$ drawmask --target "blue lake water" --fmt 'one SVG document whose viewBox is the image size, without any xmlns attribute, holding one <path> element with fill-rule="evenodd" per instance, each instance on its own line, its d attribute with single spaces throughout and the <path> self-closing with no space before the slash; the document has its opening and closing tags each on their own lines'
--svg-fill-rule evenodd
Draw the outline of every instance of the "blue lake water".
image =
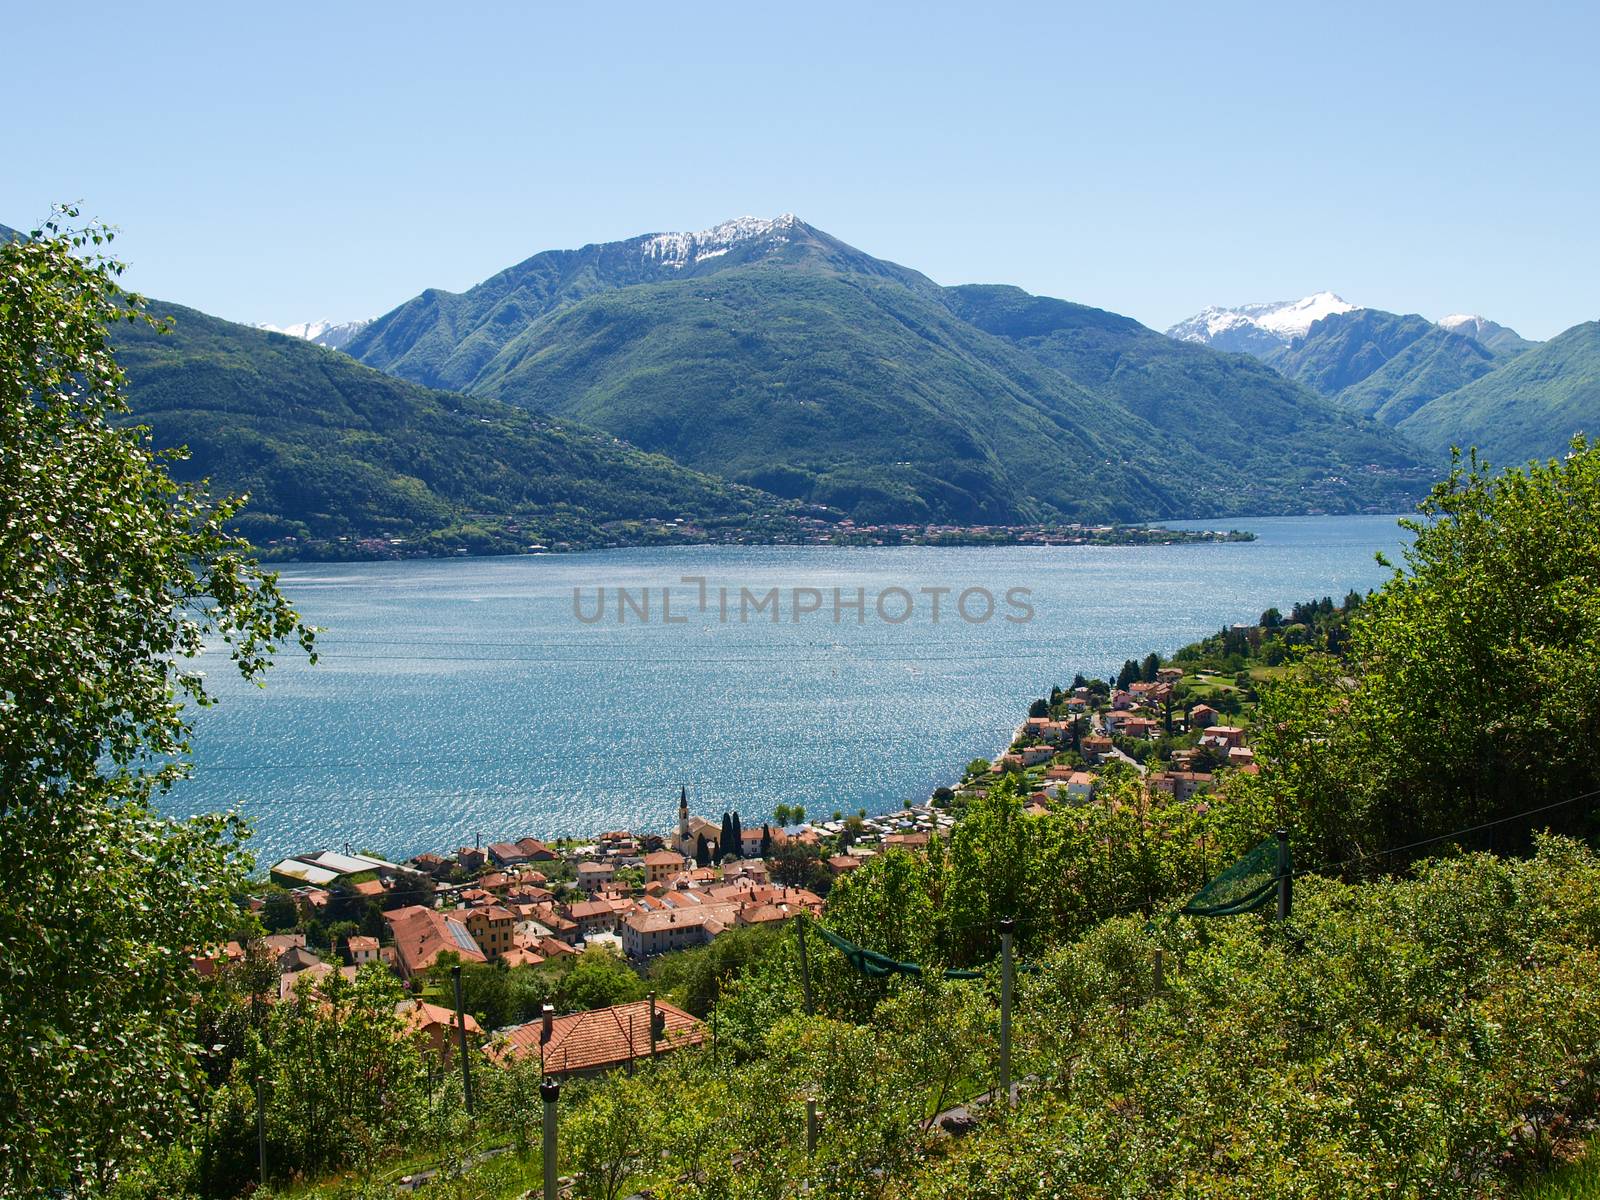
<svg viewBox="0 0 1600 1200">
<path fill-rule="evenodd" d="M 1153 649 L 1163 653 L 1273 605 L 1377 585 L 1386 575 L 1373 553 L 1396 550 L 1404 537 L 1391 516 L 1241 519 L 1257 542 L 1136 548 L 685 548 L 514 558 L 286 566 L 281 585 L 307 618 L 323 628 L 315 667 L 285 654 L 262 690 L 239 682 L 220 653 L 202 664 L 219 706 L 198 713 L 195 776 L 166 799 L 176 813 L 237 807 L 256 822 L 255 849 L 261 858 L 346 844 L 397 856 L 509 836 L 583 834 L 609 828 L 667 829 L 682 782 L 705 814 L 736 806 L 751 824 L 781 802 L 805 805 L 810 814 L 893 808 L 953 779 L 968 760 L 996 753 L 1032 698 L 1079 673 L 1104 676 Z M 740 622 L 740 587 L 758 599 L 776 587 L 779 621 L 747 604 Z M 984 591 L 995 596 L 994 616 L 979 624 L 955 611 L 964 591 L 968 617 L 982 616 Z M 1027 589 L 1028 621 L 1004 599 L 1011 588 Z M 633 602 L 619 623 L 615 588 L 626 587 Z M 668 589 L 672 624 L 662 622 L 661 589 Z M 944 589 L 938 622 L 927 589 Z M 864 594 L 864 620 L 847 604 Z M 649 588 L 649 621 L 638 616 Z"/>
</svg>

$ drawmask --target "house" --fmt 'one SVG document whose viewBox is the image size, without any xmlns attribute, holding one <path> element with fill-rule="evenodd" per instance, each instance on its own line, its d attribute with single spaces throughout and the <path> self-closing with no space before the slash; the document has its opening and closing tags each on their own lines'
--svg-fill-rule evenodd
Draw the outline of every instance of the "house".
<svg viewBox="0 0 1600 1200">
<path fill-rule="evenodd" d="M 687 868 L 689 862 L 681 854 L 668 850 L 661 850 L 646 855 L 642 859 L 646 874 L 646 883 L 665 883 Z"/>
<path fill-rule="evenodd" d="M 423 853 L 412 858 L 410 862 L 418 871 L 437 879 L 448 875 L 453 864 L 451 861 L 433 853 Z"/>
<path fill-rule="evenodd" d="M 469 872 L 480 870 L 486 865 L 487 857 L 482 849 L 463 847 L 457 850 L 455 856 L 456 860 L 463 869 Z"/>
<path fill-rule="evenodd" d="M 422 974 L 437 961 L 440 954 L 447 951 L 457 954 L 462 962 L 486 963 L 487 958 L 465 925 L 454 916 L 418 905 L 413 905 L 385 912 L 384 919 L 389 925 L 393 936 L 395 959 L 402 977 L 408 981 Z"/>
<path fill-rule="evenodd" d="M 485 1049 L 491 1060 L 503 1065 L 530 1058 L 542 1061 L 545 1076 L 590 1075 L 621 1066 L 652 1054 L 652 1026 L 655 1033 L 653 1050 L 658 1055 L 688 1046 L 703 1044 L 708 1035 L 704 1024 L 685 1011 L 663 1000 L 645 1000 L 557 1017 L 548 1008 L 541 1018 L 499 1034 Z"/>
<path fill-rule="evenodd" d="M 1111 738 L 1101 735 L 1093 735 L 1082 739 L 1081 746 L 1081 753 L 1086 760 L 1091 763 L 1096 763 L 1110 754 L 1113 748 L 1113 743 Z"/>
<path fill-rule="evenodd" d="M 1075 803 L 1086 803 L 1092 800 L 1098 785 L 1098 779 L 1094 774 L 1082 771 L 1075 771 L 1070 773 L 1065 781 L 1065 790 L 1068 800 Z"/>
<path fill-rule="evenodd" d="M 770 882 L 770 875 L 765 861 L 758 857 L 728 861 L 721 866 L 721 876 L 724 881 L 733 881 L 744 879 L 760 884 Z"/>
<path fill-rule="evenodd" d="M 1160 726 L 1157 721 L 1144 717 L 1130 717 L 1123 718 L 1117 730 L 1122 736 L 1148 740 L 1160 735 Z"/>
<path fill-rule="evenodd" d="M 487 849 L 489 857 L 493 862 L 502 867 L 514 865 L 519 865 L 528 861 L 528 856 L 516 842 L 496 842 L 489 845 Z"/>
<path fill-rule="evenodd" d="M 568 905 L 567 914 L 576 925 L 578 936 L 586 940 L 595 935 L 616 932 L 617 914 L 612 902 L 604 899 L 596 899 Z"/>
<path fill-rule="evenodd" d="M 1179 802 L 1185 802 L 1197 795 L 1209 790 L 1214 782 L 1214 776 L 1209 773 L 1185 771 L 1154 772 L 1147 780 L 1151 789 L 1171 796 Z"/>
<path fill-rule="evenodd" d="M 516 844 L 523 854 L 526 862 L 546 862 L 555 861 L 558 857 L 557 853 L 548 846 L 540 841 L 531 837 L 526 837 L 518 840 Z"/>
<path fill-rule="evenodd" d="M 576 882 L 580 889 L 591 896 L 602 889 L 610 886 L 615 875 L 616 867 L 612 862 L 581 862 L 576 869 Z"/>
<path fill-rule="evenodd" d="M 858 857 L 846 854 L 832 856 L 826 860 L 826 864 L 833 876 L 837 878 L 857 869 L 861 866 L 864 860 Z"/>
<path fill-rule="evenodd" d="M 283 1001 L 288 1000 L 296 995 L 303 981 L 309 981 L 306 986 L 313 991 L 319 989 L 322 981 L 337 972 L 343 979 L 353 982 L 358 969 L 353 966 L 341 966 L 336 968 L 331 964 L 320 961 L 309 966 L 284 973 L 279 976 L 278 1000 Z"/>
<path fill-rule="evenodd" d="M 1188 726 L 1191 731 L 1210 727 L 1218 722 L 1220 716 L 1219 711 L 1206 704 L 1202 703 L 1194 705 L 1189 711 L 1188 718 Z"/>
<path fill-rule="evenodd" d="M 448 1063 L 457 1048 L 460 1030 L 464 1024 L 470 1048 L 482 1044 L 483 1030 L 471 1013 L 464 1015 L 464 1021 L 458 1023 L 455 1012 L 451 1009 L 417 999 L 400 1001 L 395 1010 L 406 1032 L 419 1036 L 430 1051 Z"/>
<path fill-rule="evenodd" d="M 1233 726 L 1211 725 L 1200 738 L 1200 744 L 1213 746 L 1223 749 L 1230 749 L 1234 747 L 1243 747 L 1245 735 L 1244 728 Z"/>
<path fill-rule="evenodd" d="M 1185 673 L 1183 669 L 1178 667 L 1160 667 L 1157 671 L 1157 681 L 1173 684 L 1181 681 Z"/>
<path fill-rule="evenodd" d="M 459 916 L 488 961 L 496 961 L 514 946 L 516 915 L 509 909 L 497 903 L 470 908 Z"/>
<path fill-rule="evenodd" d="M 1248 747 L 1236 746 L 1230 748 L 1227 752 L 1228 766 L 1241 767 L 1255 764 L 1256 760 L 1254 751 Z"/>
<path fill-rule="evenodd" d="M 1055 720 L 1045 717 L 1029 717 L 1025 723 L 1024 732 L 1048 743 L 1059 744 L 1070 736 L 1072 722 Z"/>
<path fill-rule="evenodd" d="M 1053 747 L 1045 745 L 1023 747 L 1015 753 L 1024 768 L 1048 762 L 1055 754 Z"/>
<path fill-rule="evenodd" d="M 634 911 L 623 920 L 621 932 L 624 950 L 628 957 L 637 960 L 707 942 L 726 927 L 723 923 L 706 913 L 673 910 L 669 911 Z"/>
<path fill-rule="evenodd" d="M 346 940 L 346 950 L 351 963 L 358 967 L 379 962 L 379 940 L 375 937 L 356 935 L 350 935 Z"/>
</svg>

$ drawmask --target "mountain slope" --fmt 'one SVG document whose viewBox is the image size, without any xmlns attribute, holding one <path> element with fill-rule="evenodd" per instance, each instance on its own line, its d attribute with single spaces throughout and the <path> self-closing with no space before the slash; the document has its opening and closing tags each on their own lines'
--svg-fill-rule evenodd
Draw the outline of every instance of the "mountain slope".
<svg viewBox="0 0 1600 1200">
<path fill-rule="evenodd" d="M 1587 322 L 1527 350 L 1490 374 L 1423 406 L 1399 423 L 1399 429 L 1425 449 L 1441 455 L 1453 445 L 1476 446 L 1492 463 L 1511 467 L 1527 460 L 1561 455 L 1573 433 L 1600 434 L 1600 322 Z"/>
<path fill-rule="evenodd" d="M 1510 357 L 1540 343 L 1523 337 L 1514 330 L 1481 316 L 1465 314 L 1453 314 L 1440 319 L 1437 324 L 1447 331 L 1471 338 L 1499 357 Z"/>
<path fill-rule="evenodd" d="M 1500 359 L 1478 341 L 1435 326 L 1396 352 L 1390 360 L 1369 375 L 1341 390 L 1336 397 L 1350 408 L 1393 426 L 1428 402 L 1488 374 L 1500 365 Z"/>
<path fill-rule="evenodd" d="M 1355 307 L 1332 292 L 1324 291 L 1293 301 L 1248 304 L 1234 307 L 1212 306 L 1167 330 L 1167 337 L 1205 345 L 1220 351 L 1246 353 L 1265 359 L 1308 331 L 1311 325 L 1325 316 L 1350 311 Z"/>
<path fill-rule="evenodd" d="M 777 501 L 619 444 L 611 438 L 484 399 L 433 391 L 388 376 L 305 341 L 234 324 L 180 306 L 155 303 L 152 312 L 174 318 L 172 332 L 161 335 L 139 323 L 114 330 L 119 361 L 127 372 L 131 421 L 149 425 L 158 446 L 188 445 L 193 457 L 174 469 L 181 478 L 211 477 L 218 491 L 251 493 L 239 527 L 260 546 L 311 554 L 355 552 L 359 543 L 397 539 L 409 550 L 525 551 L 531 543 L 586 545 L 627 538 L 606 523 L 687 518 L 708 523 L 758 520 L 779 510 Z"/>
<path fill-rule="evenodd" d="M 659 235 L 535 256 L 459 296 L 430 291 L 379 319 L 348 347 L 351 353 L 399 375 L 578 418 L 694 466 L 794 496 L 845 507 L 861 519 L 928 521 L 1104 520 L 1394 505 L 1397 475 L 1416 470 L 1415 456 L 1400 441 L 1259 368 L 1199 347 L 1185 347 L 1107 313 L 1093 349 L 1066 347 L 1053 354 L 980 324 L 975 293 L 943 289 L 914 271 L 873 258 L 790 216 L 773 221 L 740 220 L 696 235 Z M 1213 432 L 1217 412 L 1239 409 L 1240 419 L 1225 438 Z M 1120 355 L 1140 364 L 1117 372 L 1101 360 Z M 1279 425 L 1263 428 L 1248 415 L 1256 408 Z"/>
<path fill-rule="evenodd" d="M 953 308 L 978 328 L 1014 343 L 1042 362 L 1107 397 L 1148 425 L 1160 456 L 1183 472 L 1199 470 L 1191 461 L 1195 450 L 1206 456 L 1212 469 L 1227 469 L 1242 488 L 1260 479 L 1258 497 L 1283 496 L 1289 488 L 1315 489 L 1326 480 L 1343 478 L 1352 503 L 1362 494 L 1386 493 L 1391 503 L 1404 503 L 1404 476 L 1415 460 L 1409 449 L 1369 423 L 1312 398 L 1262 363 L 1174 340 L 1116 314 L 1007 287 L 967 286 L 947 290 Z M 1270 490 L 1264 480 L 1279 480 Z"/>
<path fill-rule="evenodd" d="M 1360 412 L 1392 426 L 1429 401 L 1489 373 L 1500 364 L 1495 355 L 1476 340 L 1448 331 L 1418 315 L 1400 315 L 1373 309 L 1359 309 L 1318 320 L 1305 335 L 1266 359 L 1275 369 Z"/>
</svg>

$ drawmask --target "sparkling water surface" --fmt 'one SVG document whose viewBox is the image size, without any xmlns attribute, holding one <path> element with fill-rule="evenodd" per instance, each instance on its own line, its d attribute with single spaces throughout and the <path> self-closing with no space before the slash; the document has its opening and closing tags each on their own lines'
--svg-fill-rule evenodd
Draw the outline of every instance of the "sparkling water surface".
<svg viewBox="0 0 1600 1200">
<path fill-rule="evenodd" d="M 954 779 L 968 760 L 997 753 L 1033 698 L 1078 673 L 1104 676 L 1152 650 L 1163 653 L 1273 605 L 1376 586 L 1386 575 L 1373 554 L 1398 549 L 1404 536 L 1392 516 L 1239 519 L 1257 542 L 1155 547 L 847 548 L 696 547 L 511 558 L 285 566 L 280 584 L 307 619 L 322 627 L 317 666 L 284 653 L 262 690 L 239 681 L 220 653 L 202 662 L 218 705 L 197 714 L 195 774 L 164 801 L 176 813 L 237 807 L 254 821 L 258 857 L 349 845 L 397 857 L 505 837 L 579 835 L 615 828 L 665 830 L 674 819 L 680 782 L 703 814 L 737 806 L 749 825 L 781 802 L 804 805 L 810 815 L 894 808 Z M 738 588 L 780 589 L 781 619 L 738 620 Z M 1000 600 L 988 623 L 968 623 L 952 610 L 956 595 L 979 586 Z M 911 618 L 895 625 L 877 618 L 873 598 L 898 586 L 917 599 Z M 651 589 L 651 621 L 617 620 L 616 588 Z M 832 588 L 867 592 L 867 620 L 832 616 Z M 824 609 L 793 620 L 790 588 L 820 588 Z M 1006 622 L 1008 588 L 1029 588 L 1032 621 Z M 703 614 L 684 575 L 706 577 L 711 601 Z M 924 588 L 950 588 L 936 624 Z M 593 616 L 600 586 L 606 588 L 604 619 L 587 625 L 573 611 Z M 671 588 L 673 624 L 661 624 L 661 588 Z M 729 620 L 718 619 L 717 588 L 731 589 Z M 898 617 L 905 601 L 890 596 L 884 610 Z"/>
</svg>

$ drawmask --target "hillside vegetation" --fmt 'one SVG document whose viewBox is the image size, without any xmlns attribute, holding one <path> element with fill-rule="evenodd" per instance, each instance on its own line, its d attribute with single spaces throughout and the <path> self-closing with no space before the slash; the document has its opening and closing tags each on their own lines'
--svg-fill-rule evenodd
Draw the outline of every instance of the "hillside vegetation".
<svg viewBox="0 0 1600 1200">
<path fill-rule="evenodd" d="M 1509 465 L 1562 453 L 1573 433 L 1595 434 L 1600 428 L 1600 323 L 1588 321 L 1526 351 L 1491 374 L 1420 407 L 1398 425 L 1400 430 L 1419 445 L 1434 453 L 1447 453 L 1451 446 L 1476 447 L 1492 462 Z"/>
<path fill-rule="evenodd" d="M 520 552 L 535 544 L 579 546 L 651 538 L 653 526 L 680 518 L 705 526 L 783 519 L 781 502 L 621 444 L 611 436 L 490 400 L 431 390 L 373 371 L 344 355 L 286 336 L 236 325 L 181 306 L 159 303 L 151 311 L 172 321 L 165 334 L 141 324 L 117 327 L 118 357 L 128 377 L 129 420 L 148 425 L 158 447 L 188 446 L 191 458 L 175 467 L 181 478 L 211 477 L 221 489 L 249 493 L 251 503 L 236 523 L 246 535 L 270 551 L 314 556 L 365 553 L 398 538 L 408 551 Z"/>
<path fill-rule="evenodd" d="M 1445 459 L 1452 447 L 1480 450 L 1490 461 L 1509 466 L 1559 454 L 1575 433 L 1591 433 L 1600 427 L 1600 323 L 1578 325 L 1546 343 L 1534 343 L 1482 318 L 1459 323 L 1453 332 L 1414 315 L 1403 316 L 1370 309 L 1358 309 L 1316 321 L 1306 335 L 1267 357 L 1273 367 L 1357 412 L 1394 427 L 1432 459 Z"/>
</svg>

